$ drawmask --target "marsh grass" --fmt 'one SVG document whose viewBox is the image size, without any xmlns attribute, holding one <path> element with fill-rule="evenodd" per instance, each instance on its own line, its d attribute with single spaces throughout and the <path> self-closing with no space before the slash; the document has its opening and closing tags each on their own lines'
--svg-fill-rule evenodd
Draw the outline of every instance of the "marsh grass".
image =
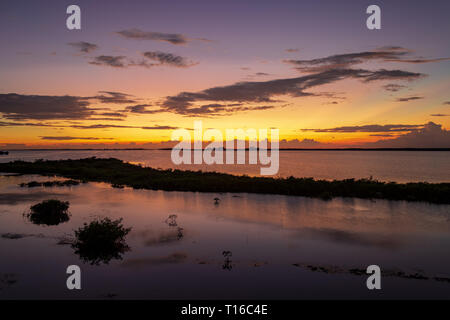
<svg viewBox="0 0 450 320">
<path fill-rule="evenodd" d="M 38 160 L 34 162 L 17 161 L 0 164 L 0 172 L 10 172 L 28 174 L 57 175 L 72 179 L 87 181 L 106 182 L 116 186 L 127 186 L 137 189 L 146 189 L 172 191 L 214 192 L 273 194 L 313 197 L 328 200 L 337 197 L 353 197 L 357 198 L 420 201 L 435 203 L 450 204 L 450 183 L 429 183 L 425 182 L 409 183 L 382 182 L 373 179 L 317 180 L 310 178 L 298 178 L 292 177 L 280 178 L 238 176 L 214 172 L 167 170 L 157 169 L 130 164 L 114 158 L 102 159 L 93 157 L 79 160 L 62 160 L 50 161 Z"/>
<path fill-rule="evenodd" d="M 60 187 L 67 186 L 75 186 L 80 184 L 80 182 L 75 180 L 69 179 L 71 180 L 59 181 L 49 181 L 41 182 L 33 181 L 26 183 L 22 183 L 18 185 L 21 187 L 29 187 L 27 188 L 39 187 L 43 186 L 44 187 L 51 187 L 56 186 Z"/>
</svg>

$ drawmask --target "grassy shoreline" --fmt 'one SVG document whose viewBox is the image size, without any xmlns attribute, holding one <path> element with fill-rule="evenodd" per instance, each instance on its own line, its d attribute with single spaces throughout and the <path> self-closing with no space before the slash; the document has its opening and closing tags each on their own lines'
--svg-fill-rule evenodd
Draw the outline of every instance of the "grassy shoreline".
<svg viewBox="0 0 450 320">
<path fill-rule="evenodd" d="M 336 197 L 351 197 L 369 199 L 379 199 L 417 201 L 422 201 L 431 203 L 450 204 L 450 183 L 406 183 L 382 182 L 366 179 L 355 180 L 353 179 L 329 181 L 325 180 L 315 180 L 311 178 L 279 178 L 236 176 L 224 173 L 195 171 L 167 170 L 157 169 L 130 164 L 114 158 L 103 159 L 96 157 L 77 160 L 62 160 L 48 161 L 38 160 L 34 162 L 17 161 L 6 163 L 0 163 L 0 172 L 10 173 L 56 175 L 77 180 L 108 183 L 118 186 L 128 186 L 137 189 L 145 189 L 171 191 L 215 192 L 274 194 L 302 196 L 329 199 Z"/>
</svg>

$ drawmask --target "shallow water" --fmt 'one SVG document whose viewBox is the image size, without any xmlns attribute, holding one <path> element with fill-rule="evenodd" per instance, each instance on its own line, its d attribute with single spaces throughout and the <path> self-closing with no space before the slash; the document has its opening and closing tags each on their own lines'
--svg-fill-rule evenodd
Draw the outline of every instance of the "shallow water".
<svg viewBox="0 0 450 320">
<path fill-rule="evenodd" d="M 450 182 L 450 152 L 445 151 L 301 151 L 280 151 L 278 176 L 285 177 L 291 176 L 300 177 L 310 177 L 321 179 L 370 178 L 370 176 L 381 181 L 412 182 L 418 181 L 437 182 Z M 240 175 L 244 174 L 255 176 L 260 174 L 261 165 L 174 165 L 171 160 L 171 151 L 163 150 L 79 150 L 29 151 L 12 151 L 7 155 L 0 156 L 0 162 L 8 162 L 14 160 L 20 160 L 31 161 L 37 159 L 57 160 L 62 159 L 77 159 L 91 157 L 112 157 L 133 163 L 137 163 L 156 168 L 175 168 L 185 170 L 215 171 Z"/>
<path fill-rule="evenodd" d="M 417 272 L 432 277 L 450 277 L 450 206 L 396 201 L 349 199 L 339 198 L 329 201 L 299 197 L 247 194 L 225 194 L 116 189 L 101 183 L 90 183 L 72 187 L 20 188 L 17 184 L 34 180 L 47 181 L 53 178 L 36 176 L 0 176 L 0 236 L 7 233 L 23 235 L 18 239 L 0 238 L 0 299 L 39 298 L 96 298 L 208 299 L 359 298 L 450 298 L 450 282 L 410 279 L 388 276 L 382 276 L 382 291 L 369 291 L 366 287 L 367 276 L 358 276 L 345 271 L 354 268 L 365 269 L 368 265 L 377 264 L 384 270 L 400 270 L 409 274 Z M 132 250 L 123 254 L 123 260 L 111 260 L 109 264 L 91 265 L 80 260 L 70 245 L 57 244 L 61 238 L 73 235 L 73 231 L 96 217 L 124 218 L 124 225 L 133 229 L 125 239 Z M 71 221 L 55 226 L 32 225 L 23 215 L 31 205 L 50 198 L 70 201 Z M 66 287 L 66 267 L 73 264 L 80 265 L 82 272 L 82 290 L 69 291 Z M 330 272 L 311 271 L 306 265 L 325 267 Z M 177 226 L 170 226 L 166 220 L 174 213 Z M 228 260 L 222 255 L 224 250 L 232 253 Z M 215 196 L 221 199 L 219 204 L 214 203 Z M 183 228 L 181 238 L 177 227 Z"/>
</svg>

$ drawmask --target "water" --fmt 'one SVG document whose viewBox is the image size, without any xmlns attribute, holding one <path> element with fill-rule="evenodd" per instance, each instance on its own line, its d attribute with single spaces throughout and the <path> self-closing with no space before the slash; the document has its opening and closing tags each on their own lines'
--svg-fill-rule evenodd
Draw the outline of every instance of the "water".
<svg viewBox="0 0 450 320">
<path fill-rule="evenodd" d="M 19 188 L 19 183 L 35 180 L 44 181 L 53 178 L 36 176 L 0 176 L 0 235 L 11 233 L 24 235 L 19 239 L 0 238 L 0 299 L 47 298 L 78 299 L 102 299 L 107 298 L 130 299 L 235 299 L 365 298 L 369 299 L 410 298 L 450 298 L 450 282 L 436 281 L 433 277 L 450 278 L 450 206 L 396 201 L 349 199 L 336 198 L 330 201 L 277 195 L 195 193 L 123 189 L 115 189 L 104 183 L 89 183 L 71 187 L 55 187 Z M 123 257 L 98 266 L 83 262 L 70 246 L 58 244 L 60 239 L 72 235 L 74 230 L 97 217 L 123 218 L 124 225 L 133 229 L 125 238 L 132 251 L 124 252 Z M 56 226 L 34 225 L 23 216 L 32 204 L 51 198 L 70 201 L 71 220 Z M 347 271 L 352 268 L 364 268 L 375 263 L 385 270 L 400 270 L 408 274 L 416 273 L 425 274 L 431 279 L 421 280 L 389 276 L 382 276 L 382 291 L 369 291 L 366 287 L 367 276 L 355 275 Z M 66 289 L 66 267 L 73 264 L 80 265 L 82 272 L 82 291 Z M 313 271 L 307 265 L 327 268 L 329 273 Z M 138 158 L 155 152 L 135 152 L 130 158 Z M 103 152 L 112 156 L 131 154 L 126 152 Z M 306 153 L 306 157 L 324 156 L 324 153 Z M 176 226 L 167 219 L 170 215 L 176 215 Z M 232 254 L 228 259 L 222 255 L 225 250 Z M 56 153 L 47 152 L 47 158 L 54 157 Z M 215 196 L 221 199 L 219 204 L 214 203 Z M 345 154 L 328 157 L 350 157 Z M 26 152 L 31 157 L 37 153 Z M 88 154 L 79 152 L 81 158 Z M 178 227 L 182 228 L 180 237 Z"/>
<path fill-rule="evenodd" d="M 278 176 L 285 177 L 291 176 L 300 177 L 310 177 L 321 179 L 370 178 L 370 176 L 381 181 L 412 182 L 422 181 L 433 182 L 450 182 L 450 152 L 443 151 L 331 151 L 281 151 Z M 171 162 L 170 151 L 158 150 L 120 150 L 100 151 L 84 150 L 76 151 L 69 151 L 11 151 L 9 155 L 0 156 L 0 162 L 6 162 L 14 160 L 24 160 L 29 161 L 37 159 L 48 159 L 52 160 L 65 159 L 76 159 L 94 156 L 99 157 L 114 157 L 125 161 L 163 169 L 172 168 L 209 171 L 215 171 L 240 175 L 245 174 L 253 176 L 260 175 L 260 165 L 186 165 L 176 166 Z"/>
</svg>

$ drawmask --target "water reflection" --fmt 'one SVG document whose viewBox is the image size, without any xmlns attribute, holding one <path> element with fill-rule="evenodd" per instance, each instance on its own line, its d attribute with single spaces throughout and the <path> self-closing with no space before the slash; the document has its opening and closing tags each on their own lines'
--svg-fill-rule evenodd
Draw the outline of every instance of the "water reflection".
<svg viewBox="0 0 450 320">
<path fill-rule="evenodd" d="M 167 224 L 171 227 L 176 227 L 177 225 L 177 223 L 176 218 L 177 220 L 177 215 L 173 214 L 172 215 L 168 215 L 170 216 L 165 220 L 166 225 Z"/>
<path fill-rule="evenodd" d="M 24 202 L 32 201 L 34 202 L 40 200 L 44 198 L 54 198 L 58 196 L 68 196 L 68 194 L 65 194 L 53 192 L 39 192 L 25 193 L 21 192 L 19 193 L 14 192 L 12 193 L 0 193 L 0 205 L 13 205 L 20 204 Z"/>
<path fill-rule="evenodd" d="M 232 252 L 230 251 L 223 251 L 222 254 L 225 259 L 224 260 L 222 267 L 222 269 L 230 271 L 233 267 L 231 258 L 232 256 Z"/>
<path fill-rule="evenodd" d="M 40 203 L 34 205 L 30 207 L 29 213 L 26 213 L 25 216 L 28 220 L 34 224 L 39 225 L 55 226 L 66 222 L 70 220 L 70 215 L 68 211 L 69 207 L 69 202 L 56 200 L 50 199 L 52 200 L 46 200 Z"/>
<path fill-rule="evenodd" d="M 187 254 L 182 252 L 177 252 L 166 256 L 156 257 L 152 257 L 133 259 L 128 259 L 122 263 L 122 266 L 127 267 L 155 266 L 169 264 L 179 264 L 184 263 L 187 259 Z"/>
<path fill-rule="evenodd" d="M 341 243 L 349 245 L 355 245 L 371 247 L 377 247 L 387 249 L 394 249 L 398 248 L 403 244 L 401 240 L 397 238 L 390 236 L 384 236 L 379 234 L 361 233 L 347 231 L 335 229 L 327 228 L 303 228 L 298 231 L 297 236 L 305 238 L 316 237 L 320 238 L 334 242 Z"/>
<path fill-rule="evenodd" d="M 131 230 L 131 228 L 124 228 L 122 224 L 122 219 L 112 220 L 108 218 L 105 218 L 100 220 L 95 220 L 87 224 L 86 222 L 83 227 L 75 231 L 75 240 L 72 247 L 80 258 L 82 260 L 92 265 L 98 265 L 101 263 L 107 264 L 113 259 L 123 260 L 122 255 L 126 252 L 130 250 L 130 248 L 125 241 L 125 237 Z"/>
<path fill-rule="evenodd" d="M 360 199 L 334 199 L 330 201 L 297 197 L 251 194 L 227 194 L 118 189 L 102 183 L 83 184 L 70 190 L 66 188 L 51 188 L 55 198 L 69 199 L 71 216 L 69 221 L 50 228 L 23 222 L 23 213 L 35 203 L 50 198 L 38 189 L 19 188 L 20 183 L 30 181 L 46 181 L 35 176 L 0 177 L 0 200 L 2 194 L 17 194 L 16 201 L 0 203 L 0 274 L 15 273 L 21 284 L 0 292 L 0 298 L 79 298 L 104 297 L 106 293 L 114 293 L 123 298 L 163 299 L 246 298 L 359 298 L 370 297 L 365 286 L 365 276 L 356 274 L 371 264 L 379 264 L 386 277 L 383 298 L 449 297 L 450 260 L 448 249 L 450 245 L 450 206 L 378 200 L 374 202 Z M 93 221 L 101 221 L 104 216 L 115 222 L 122 216 L 123 229 L 134 228 L 122 237 L 124 241 L 107 245 L 92 241 L 94 232 L 87 232 L 85 237 L 74 237 L 74 230 L 82 230 Z M 86 262 L 82 269 L 89 284 L 75 297 L 61 285 L 61 278 L 54 275 L 63 274 L 68 265 L 81 263 Z M 220 198 L 220 205 L 214 205 L 214 197 Z M 420 280 L 418 275 L 425 275 L 430 280 Z M 42 267 L 29 269 L 30 264 Z"/>
<path fill-rule="evenodd" d="M 6 273 L 4 274 L 0 273 L 0 291 L 8 288 L 12 286 L 18 282 L 18 279 L 16 274 L 12 273 Z"/>
</svg>

